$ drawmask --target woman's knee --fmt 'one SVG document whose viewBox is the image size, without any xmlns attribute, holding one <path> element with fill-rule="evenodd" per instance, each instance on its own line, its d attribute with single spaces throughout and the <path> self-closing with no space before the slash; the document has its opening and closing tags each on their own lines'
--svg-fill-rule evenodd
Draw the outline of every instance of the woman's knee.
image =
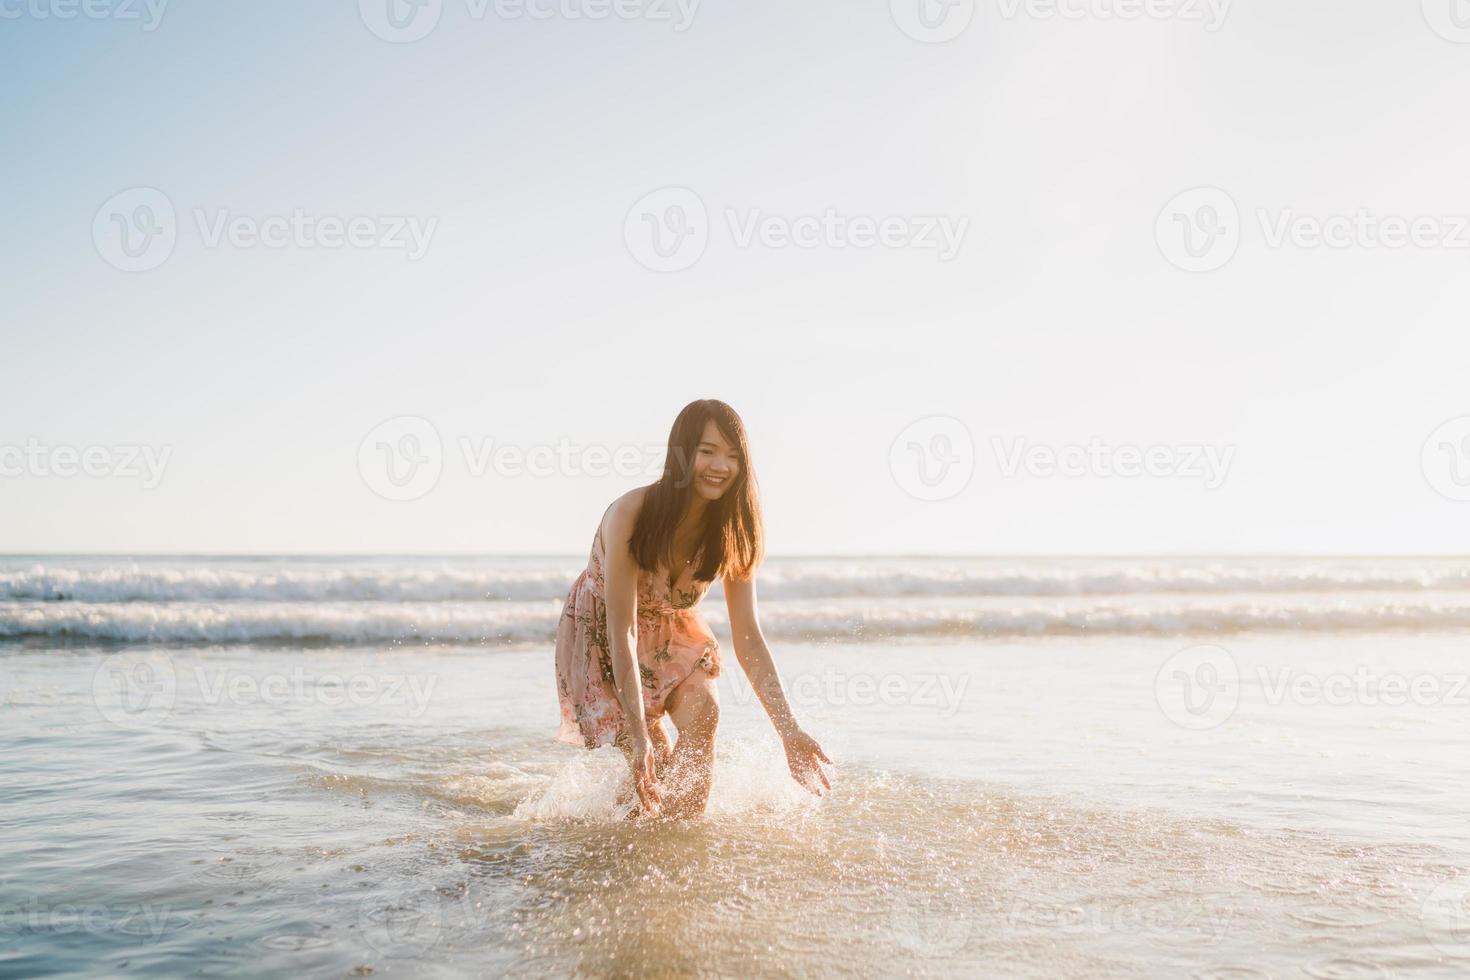
<svg viewBox="0 0 1470 980">
<path fill-rule="evenodd" d="M 719 722 L 720 708 L 715 681 L 699 670 L 676 689 L 670 714 L 681 735 L 713 735 Z"/>
</svg>

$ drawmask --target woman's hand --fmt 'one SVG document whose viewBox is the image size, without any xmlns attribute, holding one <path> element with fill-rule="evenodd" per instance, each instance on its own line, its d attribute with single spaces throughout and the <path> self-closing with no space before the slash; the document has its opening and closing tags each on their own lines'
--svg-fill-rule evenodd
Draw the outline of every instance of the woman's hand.
<svg viewBox="0 0 1470 980">
<path fill-rule="evenodd" d="M 803 731 L 797 729 L 783 739 L 788 763 L 792 775 L 796 782 L 817 796 L 823 795 L 818 785 L 830 791 L 831 787 L 826 775 L 821 768 L 818 760 L 831 764 L 831 760 L 825 754 L 817 742 Z"/>
<path fill-rule="evenodd" d="M 653 744 L 646 730 L 633 732 L 630 740 L 631 748 L 630 761 L 634 789 L 643 810 L 649 813 L 657 813 L 661 803 L 661 792 L 658 785 Z"/>
</svg>

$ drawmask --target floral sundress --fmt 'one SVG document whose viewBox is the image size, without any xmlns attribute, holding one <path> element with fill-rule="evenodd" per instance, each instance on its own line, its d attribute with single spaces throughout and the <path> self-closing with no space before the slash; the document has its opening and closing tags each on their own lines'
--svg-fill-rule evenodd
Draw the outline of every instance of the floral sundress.
<svg viewBox="0 0 1470 980">
<path fill-rule="evenodd" d="M 624 712 L 616 696 L 610 650 L 604 574 L 606 556 L 600 522 L 590 553 L 588 564 L 571 586 L 557 627 L 555 665 L 561 720 L 558 740 L 593 747 L 627 740 Z M 637 656 L 645 715 L 650 727 L 663 716 L 668 695 L 697 668 L 716 678 L 721 670 L 721 649 L 697 605 L 713 584 L 692 578 L 703 554 L 703 545 L 672 583 L 662 562 L 653 570 L 639 569 L 636 593 Z"/>
</svg>

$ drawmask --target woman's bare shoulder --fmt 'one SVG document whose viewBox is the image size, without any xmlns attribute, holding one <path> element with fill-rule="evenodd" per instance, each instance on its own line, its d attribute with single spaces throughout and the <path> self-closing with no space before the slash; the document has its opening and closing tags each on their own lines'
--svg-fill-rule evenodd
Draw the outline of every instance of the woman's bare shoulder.
<svg viewBox="0 0 1470 980">
<path fill-rule="evenodd" d="M 615 499 L 609 507 L 604 518 L 604 528 L 605 540 L 612 540 L 626 543 L 630 539 L 649 487 L 644 486 L 633 489 Z"/>
</svg>

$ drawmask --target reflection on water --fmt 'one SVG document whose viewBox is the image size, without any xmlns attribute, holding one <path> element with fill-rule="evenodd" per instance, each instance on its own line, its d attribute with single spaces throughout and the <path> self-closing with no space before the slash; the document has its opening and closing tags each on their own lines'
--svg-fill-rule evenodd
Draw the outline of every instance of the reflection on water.
<svg viewBox="0 0 1470 980">
<path fill-rule="evenodd" d="M 685 824 L 621 819 L 615 801 L 625 763 L 613 749 L 589 753 L 558 744 L 535 725 L 470 723 L 448 706 L 410 720 L 297 705 L 179 706 L 163 724 L 127 732 L 85 715 L 97 655 L 76 652 L 14 659 L 0 739 L 0 913 L 0 974 L 500 975 L 803 976 L 1121 976 L 1282 977 L 1459 976 L 1470 952 L 1463 854 L 1399 835 L 1269 826 L 1218 809 L 1212 816 L 1146 802 L 1120 807 L 1080 793 L 1059 793 L 857 762 L 838 767 L 832 794 L 819 802 L 789 780 L 774 742 L 736 727 L 722 736 L 709 817 Z M 447 686 L 485 664 L 463 658 L 438 664 Z M 505 698 L 525 697 L 515 666 L 494 668 Z M 527 665 L 527 685 L 543 681 L 538 660 Z"/>
<path fill-rule="evenodd" d="M 650 834 L 645 827 L 609 819 L 539 817 L 529 825 L 502 812 L 510 803 L 493 789 L 465 800 L 488 811 L 459 821 L 452 838 L 465 865 L 464 897 L 508 881 L 518 883 L 502 926 L 520 948 L 516 963 L 535 972 L 613 974 L 659 965 L 670 973 L 753 973 L 764 975 L 976 974 L 1057 975 L 1179 974 L 1246 975 L 1262 965 L 1325 976 L 1359 976 L 1433 962 L 1424 952 L 1420 905 L 1426 887 L 1456 871 L 1428 848 L 1349 846 L 1313 835 L 1248 831 L 1227 821 L 1186 822 L 1143 812 L 1101 810 L 877 773 L 845 772 L 842 788 L 820 806 L 789 806 L 751 797 L 745 813 L 728 807 L 714 819 Z M 458 905 L 442 905 L 439 925 L 452 929 Z"/>
</svg>

